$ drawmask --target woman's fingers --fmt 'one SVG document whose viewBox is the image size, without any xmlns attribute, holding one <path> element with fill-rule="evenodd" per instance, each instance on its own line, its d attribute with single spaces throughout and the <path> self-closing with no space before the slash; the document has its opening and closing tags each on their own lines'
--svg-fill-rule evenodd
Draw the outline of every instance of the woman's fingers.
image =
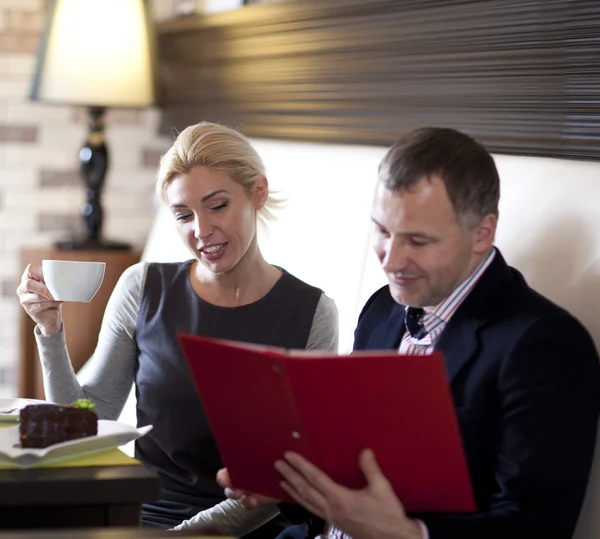
<svg viewBox="0 0 600 539">
<path fill-rule="evenodd" d="M 227 468 L 222 468 L 218 470 L 216 478 L 218 484 L 223 488 L 225 488 L 232 487 L 232 483 L 230 478 L 229 473 Z"/>
<path fill-rule="evenodd" d="M 54 300 L 47 287 L 43 278 L 42 267 L 29 264 L 23 273 L 20 284 L 17 290 L 18 294 L 32 293 L 37 294 L 50 300 Z"/>
<path fill-rule="evenodd" d="M 36 294 L 50 301 L 54 301 L 54 299 L 44 283 L 33 279 L 27 279 L 24 283 L 23 281 L 21 288 L 24 293 L 29 293 Z"/>
<path fill-rule="evenodd" d="M 50 301 L 54 301 L 54 298 L 53 298 L 44 282 L 31 278 L 27 272 L 25 272 L 17 289 L 17 293 L 22 302 L 23 295 L 34 294 Z"/>
<path fill-rule="evenodd" d="M 44 282 L 43 275 L 43 271 L 41 266 L 37 266 L 33 264 L 29 264 L 25 269 L 23 277 L 27 277 L 39 281 Z"/>
</svg>

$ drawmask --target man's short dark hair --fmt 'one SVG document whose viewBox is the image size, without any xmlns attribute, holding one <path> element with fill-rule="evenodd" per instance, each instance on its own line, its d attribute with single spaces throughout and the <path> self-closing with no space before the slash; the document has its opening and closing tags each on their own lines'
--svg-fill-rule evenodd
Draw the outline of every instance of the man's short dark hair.
<svg viewBox="0 0 600 539">
<path fill-rule="evenodd" d="M 447 128 L 426 127 L 411 132 L 394 143 L 380 163 L 379 173 L 387 188 L 391 190 L 410 190 L 423 178 L 431 179 L 434 175 L 444 182 L 449 197 L 457 216 L 471 220 L 474 216 L 478 220 L 488 214 L 498 215 L 499 187 L 499 176 L 493 159 L 489 152 L 473 138 L 456 130 Z"/>
</svg>

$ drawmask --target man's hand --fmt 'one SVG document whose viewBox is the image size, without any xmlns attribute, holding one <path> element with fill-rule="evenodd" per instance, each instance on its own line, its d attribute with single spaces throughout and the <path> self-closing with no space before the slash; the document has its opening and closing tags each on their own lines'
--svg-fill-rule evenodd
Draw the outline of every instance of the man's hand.
<svg viewBox="0 0 600 539">
<path fill-rule="evenodd" d="M 421 539 L 421 529 L 417 522 L 408 518 L 401 503 L 396 496 L 390 484 L 381 471 L 371 450 L 364 450 L 359 457 L 359 465 L 367 481 L 366 487 L 360 490 L 349 489 L 335 482 L 319 469 L 298 454 L 289 452 L 285 454 L 285 461 L 277 461 L 275 466 L 285 479 L 280 485 L 298 503 L 314 514 L 319 516 L 355 539 Z"/>
<path fill-rule="evenodd" d="M 241 490 L 233 488 L 233 486 L 227 468 L 223 468 L 218 471 L 217 476 L 217 482 L 225 491 L 225 495 L 229 498 L 242 500 L 242 504 L 248 509 L 256 509 L 256 508 L 268 505 L 273 505 L 279 503 L 279 500 Z"/>
</svg>

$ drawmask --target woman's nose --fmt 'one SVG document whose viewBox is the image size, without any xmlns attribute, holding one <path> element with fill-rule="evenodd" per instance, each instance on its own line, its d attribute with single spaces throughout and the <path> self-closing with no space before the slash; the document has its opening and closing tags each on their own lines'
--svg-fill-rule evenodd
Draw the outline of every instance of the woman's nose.
<svg viewBox="0 0 600 539">
<path fill-rule="evenodd" d="M 197 216 L 194 223 L 194 232 L 195 238 L 201 240 L 209 236 L 212 232 L 212 226 L 207 218 L 204 218 L 200 216 Z"/>
</svg>

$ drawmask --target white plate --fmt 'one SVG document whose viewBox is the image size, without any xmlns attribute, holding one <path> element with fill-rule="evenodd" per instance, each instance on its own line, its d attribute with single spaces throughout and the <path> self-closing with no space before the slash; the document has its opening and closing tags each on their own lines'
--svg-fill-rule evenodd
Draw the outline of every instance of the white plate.
<svg viewBox="0 0 600 539">
<path fill-rule="evenodd" d="M 63 459 L 74 456 L 97 452 L 120 446 L 143 436 L 152 429 L 151 425 L 139 428 L 126 424 L 108 420 L 98 420 L 98 435 L 52 445 L 46 448 L 40 449 L 18 447 L 19 443 L 19 426 L 0 429 L 0 464 L 18 467 L 25 467 L 35 464 Z"/>
<path fill-rule="evenodd" d="M 30 404 L 43 404 L 47 402 L 45 401 L 33 399 L 15 398 L 0 398 L 0 422 L 12 422 L 19 421 L 20 409 L 21 409 Z M 7 414 L 3 412 L 11 409 L 15 409 Z"/>
</svg>

